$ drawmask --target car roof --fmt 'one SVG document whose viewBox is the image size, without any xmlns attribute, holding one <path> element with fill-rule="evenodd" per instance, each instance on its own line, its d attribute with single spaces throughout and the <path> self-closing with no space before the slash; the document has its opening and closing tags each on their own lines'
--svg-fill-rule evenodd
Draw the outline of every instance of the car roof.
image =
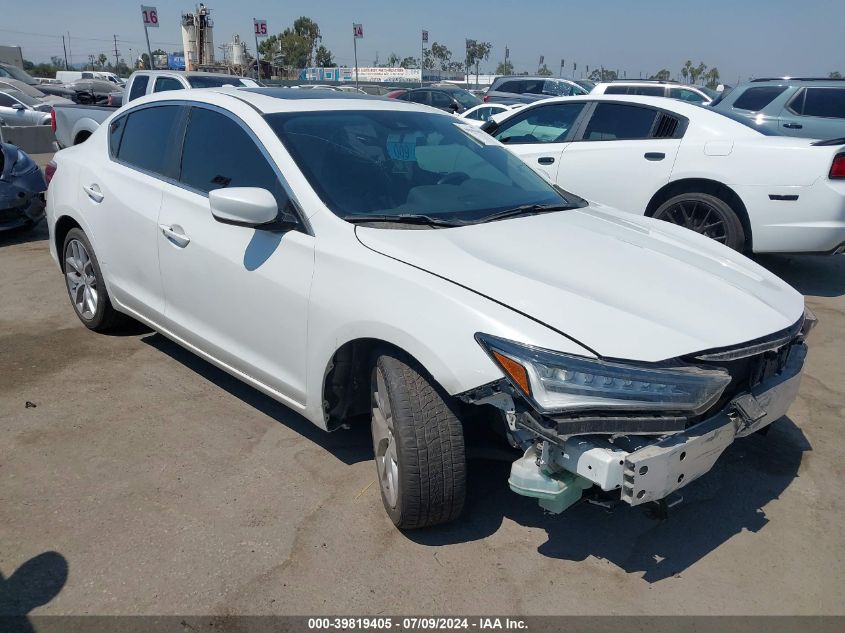
<svg viewBox="0 0 845 633">
<path fill-rule="evenodd" d="M 827 87 L 836 87 L 841 88 L 845 87 L 845 79 L 825 78 L 796 78 L 785 77 L 781 78 L 770 78 L 754 79 L 737 87 L 747 88 L 754 86 L 777 85 L 807 85 Z"/>
<path fill-rule="evenodd" d="M 374 95 L 323 90 L 302 90 L 280 87 L 215 87 L 209 88 L 158 92 L 129 102 L 133 105 L 158 101 L 177 100 L 204 102 L 209 94 L 232 97 L 247 104 L 263 114 L 310 111 L 353 110 L 396 110 L 415 111 L 446 116 L 450 115 L 431 107 Z"/>
<path fill-rule="evenodd" d="M 134 73 L 143 74 L 174 74 L 189 77 L 193 76 L 206 77 L 220 77 L 238 79 L 251 79 L 247 77 L 242 77 L 225 73 L 217 73 L 197 71 L 185 71 L 162 69 L 157 69 L 155 70 L 142 70 L 134 71 Z"/>
<path fill-rule="evenodd" d="M 583 95 L 556 97 L 541 100 L 524 106 L 521 110 L 532 108 L 553 103 L 569 103 L 581 101 L 592 102 L 600 102 L 604 101 L 644 105 L 673 112 L 688 117 L 696 116 L 703 112 L 711 112 L 721 117 L 721 114 L 709 108 L 679 100 L 656 96 L 603 94 L 589 94 Z"/>
</svg>

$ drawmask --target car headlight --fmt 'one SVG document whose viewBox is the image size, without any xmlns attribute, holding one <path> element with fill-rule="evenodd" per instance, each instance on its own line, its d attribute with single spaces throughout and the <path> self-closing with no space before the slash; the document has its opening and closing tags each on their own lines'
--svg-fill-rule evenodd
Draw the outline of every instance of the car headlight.
<svg viewBox="0 0 845 633">
<path fill-rule="evenodd" d="M 661 366 L 607 361 L 571 355 L 533 347 L 480 333 L 475 337 L 503 371 L 510 382 L 542 412 L 547 413 L 600 409 L 646 411 L 683 411 L 695 414 L 704 411 L 716 403 L 731 379 L 727 371 L 693 366 Z"/>
</svg>

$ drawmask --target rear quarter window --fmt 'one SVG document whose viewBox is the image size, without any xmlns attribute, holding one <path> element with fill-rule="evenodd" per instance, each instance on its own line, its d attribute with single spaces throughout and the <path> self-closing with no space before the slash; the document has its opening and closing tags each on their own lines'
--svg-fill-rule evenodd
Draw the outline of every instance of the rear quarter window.
<svg viewBox="0 0 845 633">
<path fill-rule="evenodd" d="M 817 88 L 805 88 L 790 102 L 790 108 L 799 115 L 827 118 L 845 119 L 845 89 L 821 87 Z"/>
<path fill-rule="evenodd" d="M 132 81 L 129 96 L 129 101 L 139 98 L 145 94 L 149 81 L 149 76 L 145 75 L 137 75 Z"/>
<path fill-rule="evenodd" d="M 748 88 L 740 95 L 735 100 L 732 107 L 735 108 L 755 112 L 763 109 L 786 90 L 786 86 L 761 86 Z"/>
</svg>

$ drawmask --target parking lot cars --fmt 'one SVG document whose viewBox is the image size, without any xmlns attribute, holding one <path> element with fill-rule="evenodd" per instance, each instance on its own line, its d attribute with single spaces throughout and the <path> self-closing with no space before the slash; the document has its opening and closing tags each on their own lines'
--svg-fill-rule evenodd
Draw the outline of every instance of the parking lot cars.
<svg viewBox="0 0 845 633">
<path fill-rule="evenodd" d="M 805 310 L 802 296 L 771 273 L 720 244 L 667 223 L 597 207 L 554 187 L 493 139 L 459 119 L 410 104 L 316 91 L 305 99 L 289 89 L 216 89 L 147 96 L 118 111 L 84 144 L 57 153 L 51 166 L 47 208 L 51 253 L 63 272 L 73 308 L 84 326 L 101 332 L 130 315 L 330 431 L 361 414 L 370 416 L 381 499 L 394 524 L 405 529 L 447 522 L 460 514 L 467 486 L 462 424 L 489 418 L 525 454 L 512 465 L 510 487 L 559 513 L 586 490 L 598 486 L 634 506 L 663 498 L 707 472 L 727 445 L 783 416 L 795 396 L 805 356 L 804 338 L 815 320 Z"/>
<path fill-rule="evenodd" d="M 483 97 L 484 102 L 509 103 L 529 103 L 550 97 L 561 96 L 570 96 L 587 94 L 588 90 L 577 82 L 573 80 L 545 77 L 513 76 L 502 76 L 495 79 Z"/>
<path fill-rule="evenodd" d="M 712 104 L 715 109 L 748 119 L 756 125 L 785 135 L 826 140 L 845 137 L 845 81 L 832 79 L 794 78 L 760 79 L 736 87 Z"/>
<path fill-rule="evenodd" d="M 676 82 L 657 80 L 616 80 L 611 82 L 602 82 L 595 85 L 589 93 L 592 94 L 657 96 L 671 98 L 702 105 L 708 105 L 718 96 L 718 92 L 702 86 L 680 84 Z"/>
<path fill-rule="evenodd" d="M 488 120 L 495 114 L 503 112 L 520 107 L 522 104 L 515 104 L 511 105 L 495 103 L 482 103 L 463 112 L 459 117 L 471 124 L 479 127 Z"/>
<path fill-rule="evenodd" d="M 92 99 L 106 107 L 64 105 L 54 109 L 52 124 L 59 148 L 69 147 L 85 141 L 113 111 L 113 107 L 148 94 L 182 89 L 215 87 L 227 85 L 244 86 L 258 86 L 252 79 L 223 74 L 198 72 L 162 71 L 136 71 L 130 77 L 124 90 L 120 93 L 113 92 L 109 84 L 101 87 L 101 92 L 92 94 Z M 109 99 L 109 95 L 120 95 L 121 103 L 113 103 L 114 99 Z"/>
<path fill-rule="evenodd" d="M 51 121 L 51 106 L 14 89 L 0 90 L 0 120 L 4 125 L 16 126 L 49 125 Z"/>
<path fill-rule="evenodd" d="M 435 87 L 418 88 L 410 89 L 392 96 L 393 93 L 386 95 L 390 98 L 434 107 L 453 114 L 459 114 L 482 103 L 480 99 L 464 88 L 440 85 Z"/>
<path fill-rule="evenodd" d="M 51 105 L 60 104 L 69 104 L 74 102 L 69 99 L 52 95 L 48 95 L 35 87 L 18 80 L 3 76 L 0 80 L 0 91 L 16 90 L 42 103 Z"/>
<path fill-rule="evenodd" d="M 7 78 L 16 79 L 36 88 L 46 94 L 61 97 L 72 100 L 75 100 L 75 91 L 68 87 L 62 84 L 43 84 L 31 76 L 25 71 L 12 65 L 0 63 L 0 79 Z"/>
<path fill-rule="evenodd" d="M 544 101 L 514 112 L 496 115 L 483 128 L 525 160 L 563 187 L 593 201 L 684 226 L 738 250 L 758 252 L 838 252 L 845 246 L 845 140 L 823 143 L 774 135 L 744 118 L 727 116 L 710 108 L 657 97 L 592 95 Z"/>
<path fill-rule="evenodd" d="M 44 195 L 46 184 L 43 174 L 34 161 L 24 152 L 14 145 L 0 142 L 0 232 L 31 227 L 41 221 L 44 216 Z"/>
</svg>

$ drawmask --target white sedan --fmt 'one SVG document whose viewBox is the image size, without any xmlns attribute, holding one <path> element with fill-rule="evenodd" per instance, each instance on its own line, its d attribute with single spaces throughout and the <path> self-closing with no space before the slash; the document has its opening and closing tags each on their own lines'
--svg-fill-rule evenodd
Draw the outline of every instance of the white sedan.
<svg viewBox="0 0 845 633">
<path fill-rule="evenodd" d="M 465 119 L 467 123 L 479 127 L 490 119 L 494 115 L 520 108 L 525 104 L 482 103 L 467 110 L 460 114 L 459 118 Z"/>
<path fill-rule="evenodd" d="M 806 139 L 768 135 L 766 130 L 707 108 L 659 97 L 608 95 L 556 98 L 527 106 L 518 112 L 495 115 L 483 128 L 558 185 L 594 202 L 671 222 L 706 235 L 737 250 L 760 252 L 800 252 L 829 253 L 845 251 L 845 138 L 822 142 Z"/>
<path fill-rule="evenodd" d="M 305 416 L 324 430 L 337 430 L 365 416 L 371 425 L 377 474 L 385 509 L 396 526 L 413 529 L 453 520 L 461 512 L 467 487 L 463 424 L 497 424 L 517 450 L 509 486 L 558 513 L 588 491 L 611 491 L 631 506 L 662 499 L 707 472 L 726 446 L 783 416 L 797 393 L 806 350 L 804 338 L 813 323 L 800 294 L 760 266 L 711 240 L 663 222 L 599 208 L 554 187 L 485 133 L 445 113 L 412 104 L 327 92 L 303 98 L 291 89 L 210 88 L 156 94 L 134 100 L 107 119 L 85 143 L 60 151 L 50 166 L 47 211 L 51 252 L 64 276 L 72 307 L 85 327 L 103 332 L 131 316 Z"/>
</svg>

